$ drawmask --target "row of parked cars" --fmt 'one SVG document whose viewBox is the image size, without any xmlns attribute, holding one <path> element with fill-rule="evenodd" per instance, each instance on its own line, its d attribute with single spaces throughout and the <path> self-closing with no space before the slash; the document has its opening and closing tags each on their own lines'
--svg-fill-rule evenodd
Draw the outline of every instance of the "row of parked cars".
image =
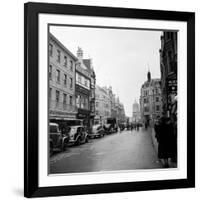
<svg viewBox="0 0 200 200">
<path fill-rule="evenodd" d="M 114 129 L 111 124 L 107 124 L 103 126 L 101 125 L 93 125 L 91 129 L 87 129 L 85 126 L 81 125 L 67 126 L 63 126 L 56 123 L 51 122 L 49 128 L 49 150 L 50 156 L 52 155 L 54 151 L 65 151 L 66 149 L 70 144 L 75 145 L 79 145 L 85 143 L 87 143 L 89 139 L 98 138 L 104 137 L 105 134 L 110 134 L 114 132 L 117 132 L 117 129 Z"/>
</svg>

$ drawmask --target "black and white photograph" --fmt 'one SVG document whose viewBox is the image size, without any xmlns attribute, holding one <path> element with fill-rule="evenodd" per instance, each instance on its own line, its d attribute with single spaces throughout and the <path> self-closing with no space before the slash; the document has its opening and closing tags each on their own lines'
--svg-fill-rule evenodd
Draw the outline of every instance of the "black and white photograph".
<svg viewBox="0 0 200 200">
<path fill-rule="evenodd" d="M 178 142 L 179 138 L 177 125 L 179 120 L 177 116 L 178 110 L 178 99 L 177 74 L 179 67 L 177 63 L 178 51 L 178 30 L 137 29 L 131 28 L 86 26 L 62 24 L 49 24 L 48 29 L 48 133 L 48 174 L 57 174 L 112 172 L 118 172 L 130 170 L 169 170 L 178 168 L 179 164 Z"/>
<path fill-rule="evenodd" d="M 195 21 L 195 14 L 191 12 L 172 11 L 109 7 L 43 3 L 26 3 L 25 7 L 24 56 L 24 93 L 25 129 L 24 140 L 24 193 L 26 197 L 37 197 L 90 194 L 171 189 L 176 188 L 187 188 L 195 186 L 195 62 L 195 43 L 194 39 Z"/>
</svg>

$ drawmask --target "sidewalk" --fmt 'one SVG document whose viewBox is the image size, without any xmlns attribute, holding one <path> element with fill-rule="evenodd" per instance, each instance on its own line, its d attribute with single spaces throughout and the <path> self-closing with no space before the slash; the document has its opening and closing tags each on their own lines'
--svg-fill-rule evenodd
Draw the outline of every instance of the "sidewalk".
<svg viewBox="0 0 200 200">
<path fill-rule="evenodd" d="M 147 130 L 151 133 L 152 143 L 156 153 L 158 156 L 158 144 L 157 140 L 155 136 L 155 132 L 154 128 L 150 128 Z M 170 159 L 170 168 L 177 168 L 177 162 L 172 162 Z"/>
</svg>

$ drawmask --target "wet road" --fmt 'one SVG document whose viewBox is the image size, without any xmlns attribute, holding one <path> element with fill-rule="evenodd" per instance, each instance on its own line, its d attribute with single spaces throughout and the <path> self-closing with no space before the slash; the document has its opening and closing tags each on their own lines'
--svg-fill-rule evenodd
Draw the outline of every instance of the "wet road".
<svg viewBox="0 0 200 200">
<path fill-rule="evenodd" d="M 104 138 L 90 140 L 88 143 L 77 146 L 70 147 L 64 152 L 53 155 L 50 159 L 50 173 L 65 173 L 96 172 L 103 171 L 124 170 L 141 169 L 145 169 L 162 168 L 162 165 L 158 161 L 152 142 L 150 132 L 145 131 L 142 129 L 139 131 L 125 131 L 105 136 Z"/>
</svg>

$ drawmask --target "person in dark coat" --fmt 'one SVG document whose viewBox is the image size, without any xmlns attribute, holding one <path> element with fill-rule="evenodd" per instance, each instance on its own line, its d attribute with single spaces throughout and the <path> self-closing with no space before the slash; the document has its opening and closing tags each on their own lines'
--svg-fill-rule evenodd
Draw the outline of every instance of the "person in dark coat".
<svg viewBox="0 0 200 200">
<path fill-rule="evenodd" d="M 172 123 L 171 123 L 169 118 L 162 117 L 155 125 L 155 131 L 156 135 L 155 135 L 157 139 L 158 143 L 158 157 L 163 163 L 164 167 L 169 167 L 169 158 L 172 158 L 173 156 L 173 148 L 171 144 L 172 144 L 174 140 L 173 135 L 174 135 L 173 131 L 174 131 Z"/>
<path fill-rule="evenodd" d="M 139 123 L 137 123 L 137 131 L 139 131 Z"/>
</svg>

